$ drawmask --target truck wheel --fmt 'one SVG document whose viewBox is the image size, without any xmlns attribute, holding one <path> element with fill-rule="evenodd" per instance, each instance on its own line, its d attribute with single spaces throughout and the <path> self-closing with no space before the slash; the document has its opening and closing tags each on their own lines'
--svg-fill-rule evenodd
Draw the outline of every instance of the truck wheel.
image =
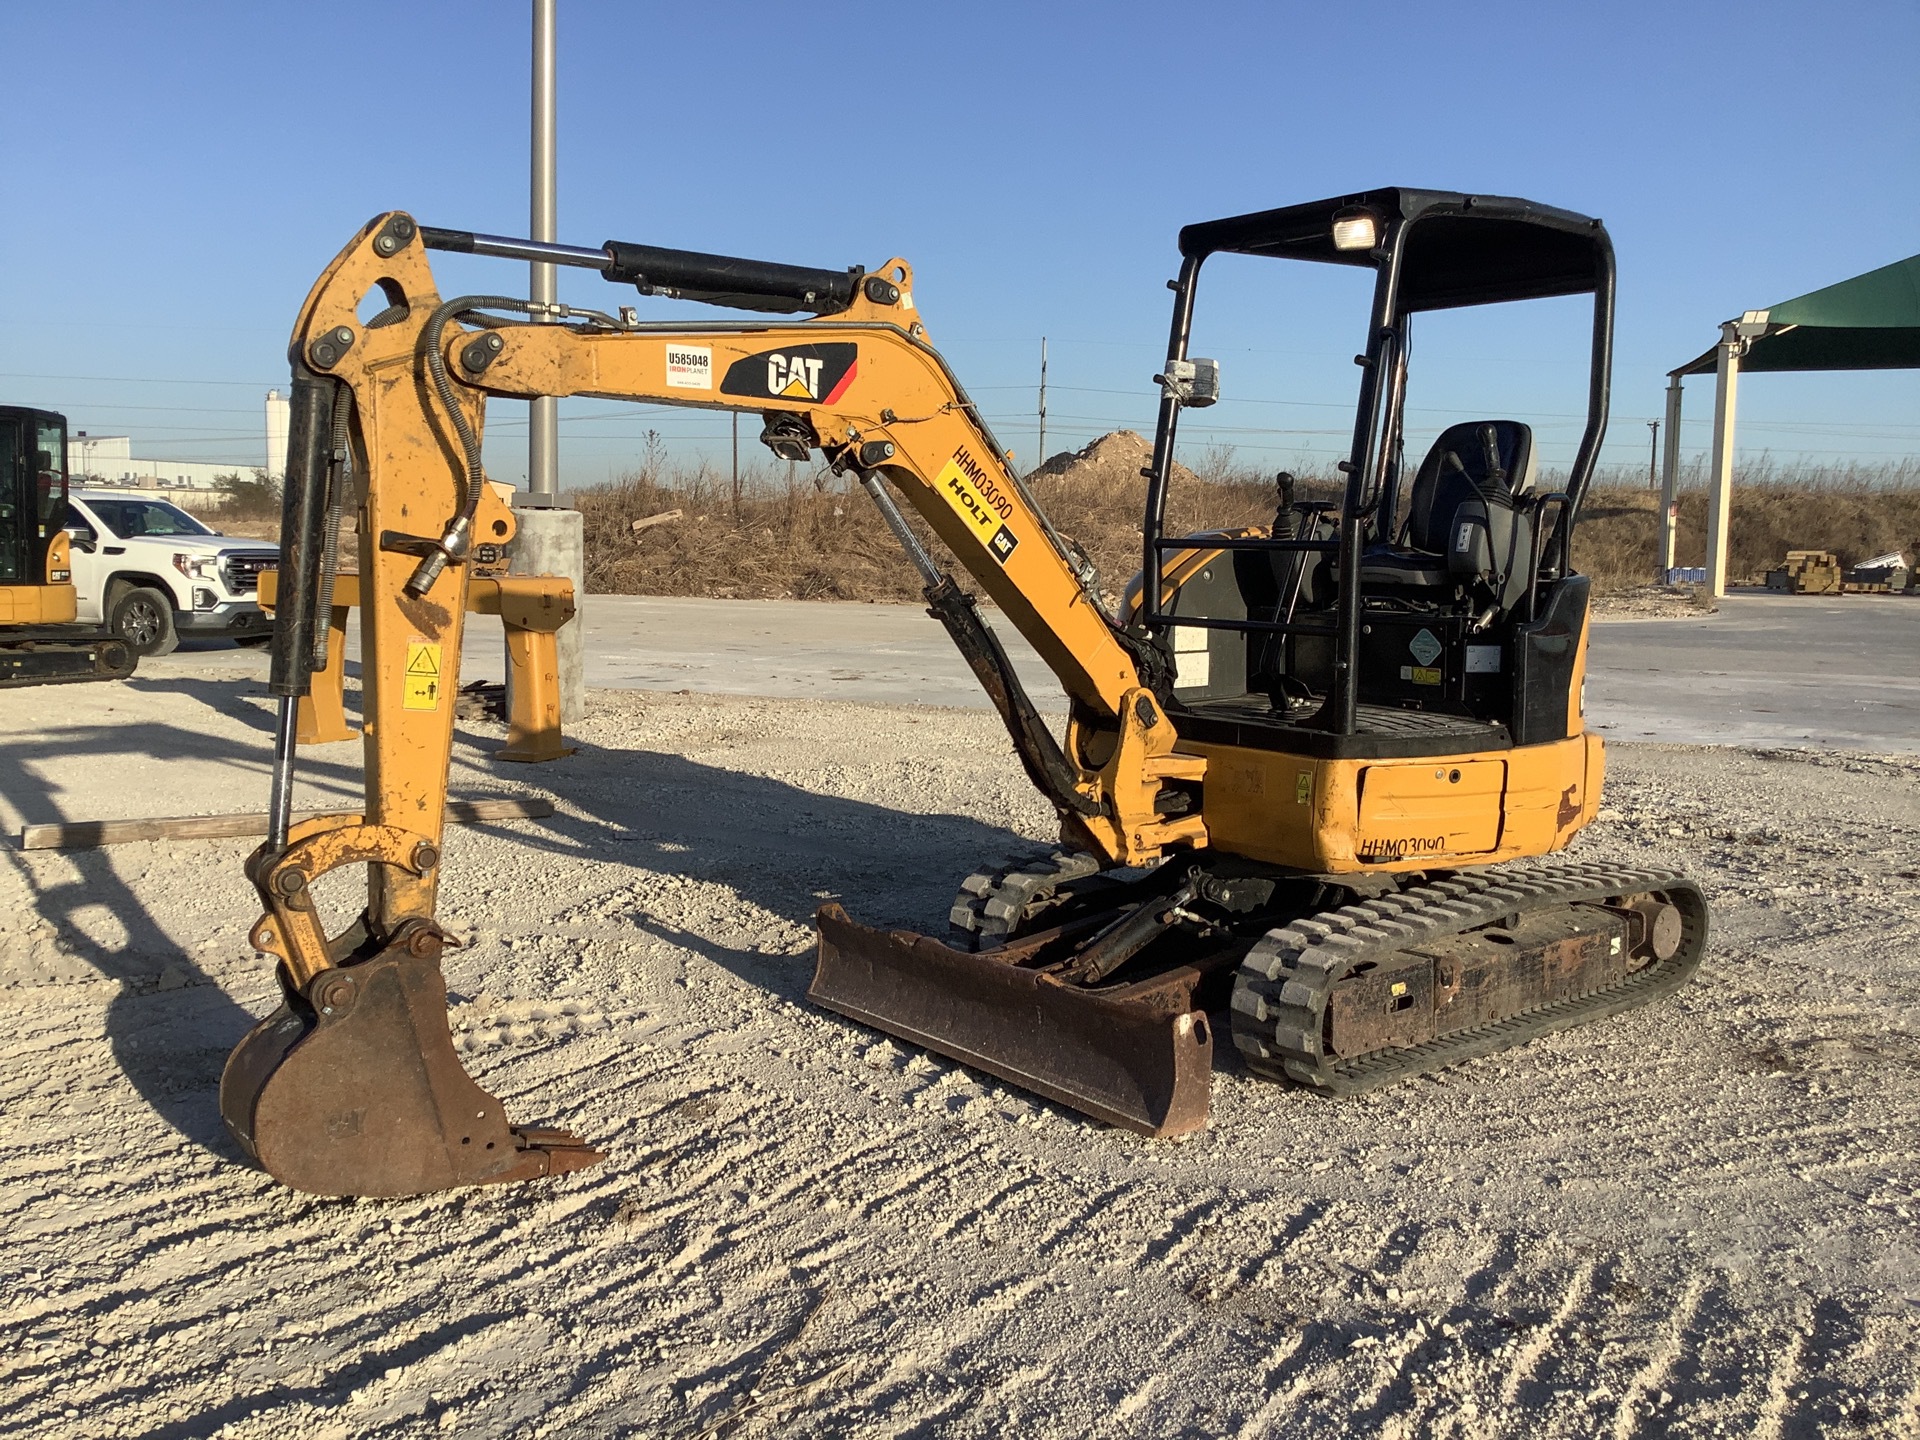
<svg viewBox="0 0 1920 1440">
<path fill-rule="evenodd" d="M 167 655 L 177 648 L 178 639 L 174 623 L 171 599 L 160 590 L 145 586 L 125 588 L 114 602 L 109 619 L 109 628 L 140 657 Z"/>
</svg>

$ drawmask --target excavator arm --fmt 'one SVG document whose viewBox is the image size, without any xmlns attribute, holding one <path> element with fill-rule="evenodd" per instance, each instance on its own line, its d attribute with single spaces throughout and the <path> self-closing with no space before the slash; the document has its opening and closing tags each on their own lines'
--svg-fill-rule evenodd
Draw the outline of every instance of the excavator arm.
<svg viewBox="0 0 1920 1440">
<path fill-rule="evenodd" d="M 857 475 L 921 572 L 931 612 L 947 626 L 1003 717 L 1027 771 L 1060 812 L 1065 842 L 1110 864 L 1152 864 L 1171 847 L 1205 845 L 1205 826 L 1189 804 L 1205 762 L 1180 753 L 1154 684 L 1157 651 L 1114 626 L 1088 587 L 1087 569 L 1052 530 L 926 334 L 911 300 L 911 267 L 896 258 L 873 274 L 807 271 L 616 243 L 590 255 L 612 280 L 745 308 L 814 309 L 815 318 L 666 326 L 565 306 L 540 316 L 511 296 L 440 297 L 426 249 L 487 249 L 483 237 L 423 229 L 398 211 L 374 219 L 320 276 L 303 306 L 289 346 L 294 382 L 271 688 L 279 703 L 270 835 L 247 866 L 265 909 L 251 940 L 276 960 L 284 1003 L 236 1048 L 222 1081 L 222 1111 L 240 1143 L 286 1184 L 323 1194 L 402 1194 L 558 1173 L 601 1158 L 566 1133 L 515 1126 L 457 1062 L 446 1022 L 441 953 L 454 942 L 434 918 L 467 586 L 476 573 L 499 567 L 516 531 L 512 511 L 485 479 L 480 459 L 487 397 L 581 396 L 757 412 L 774 453 L 799 458 L 818 448 L 836 469 Z M 363 813 L 291 823 L 297 704 L 324 663 L 340 518 L 357 510 L 366 797 Z M 1075 714 L 1064 750 L 1034 708 L 973 600 L 936 566 L 891 498 L 900 493 L 1061 679 Z M 314 897 L 321 878 L 351 866 L 366 870 L 366 908 L 344 924 L 331 923 Z"/>
</svg>

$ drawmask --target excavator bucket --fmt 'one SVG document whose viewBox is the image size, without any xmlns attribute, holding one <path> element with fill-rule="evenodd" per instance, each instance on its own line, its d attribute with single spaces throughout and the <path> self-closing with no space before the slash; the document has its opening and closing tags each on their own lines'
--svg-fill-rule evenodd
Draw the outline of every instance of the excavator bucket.
<svg viewBox="0 0 1920 1440">
<path fill-rule="evenodd" d="M 981 954 L 963 953 L 919 934 L 874 930 L 852 921 L 838 905 L 827 905 L 816 916 L 821 941 L 809 999 L 828 1009 L 961 1062 L 1099 1119 L 1152 1136 L 1173 1136 L 1205 1126 L 1209 1105 L 1213 1041 L 1206 1013 L 1194 1007 L 1194 990 L 1205 977 L 1201 970 L 1186 965 L 1135 982 L 1092 988 L 1067 983 L 1034 961 L 1060 938 L 1051 931 Z"/>
<path fill-rule="evenodd" d="M 522 1180 L 584 1168 L 604 1157 L 562 1131 L 521 1129 L 507 1124 L 502 1104 L 468 1077 L 455 1054 L 446 1016 L 446 992 L 437 952 L 419 954 L 396 944 L 358 963 L 323 971 L 245 1037 L 229 1058 L 221 1080 L 221 1108 L 228 1127 L 250 1155 L 281 1183 L 312 1194 L 399 1197 L 463 1186 Z"/>
</svg>

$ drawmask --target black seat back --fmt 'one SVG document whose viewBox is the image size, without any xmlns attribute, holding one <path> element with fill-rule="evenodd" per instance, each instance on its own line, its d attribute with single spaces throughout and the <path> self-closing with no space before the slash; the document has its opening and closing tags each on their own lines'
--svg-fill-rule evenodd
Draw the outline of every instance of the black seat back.
<svg viewBox="0 0 1920 1440">
<path fill-rule="evenodd" d="M 1414 480 L 1403 542 L 1412 550 L 1443 557 L 1450 581 L 1470 586 L 1504 611 L 1527 591 L 1533 525 L 1526 496 L 1535 481 L 1531 427 L 1513 420 L 1483 420 L 1450 426 L 1435 442 Z"/>
<path fill-rule="evenodd" d="M 1402 540 L 1410 548 L 1434 554 L 1448 553 L 1450 521 L 1463 500 L 1486 499 L 1508 503 L 1533 485 L 1534 471 L 1531 427 L 1514 420 L 1482 420 L 1452 425 L 1437 438 L 1416 475 L 1410 491 L 1410 505 Z"/>
</svg>

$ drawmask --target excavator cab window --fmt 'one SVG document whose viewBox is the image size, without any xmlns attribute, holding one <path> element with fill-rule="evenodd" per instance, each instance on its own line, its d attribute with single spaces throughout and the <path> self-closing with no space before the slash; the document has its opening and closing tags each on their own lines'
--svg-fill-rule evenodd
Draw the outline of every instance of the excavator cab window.
<svg viewBox="0 0 1920 1440">
<path fill-rule="evenodd" d="M 67 510 L 68 478 L 64 463 L 65 434 L 63 426 L 43 416 L 38 425 L 38 440 L 36 472 L 35 538 L 43 544 L 59 529 Z"/>
<path fill-rule="evenodd" d="M 0 407 L 0 583 L 29 584 L 44 583 L 46 548 L 66 509 L 65 436 L 64 421 L 56 415 L 14 407 Z"/>
</svg>

